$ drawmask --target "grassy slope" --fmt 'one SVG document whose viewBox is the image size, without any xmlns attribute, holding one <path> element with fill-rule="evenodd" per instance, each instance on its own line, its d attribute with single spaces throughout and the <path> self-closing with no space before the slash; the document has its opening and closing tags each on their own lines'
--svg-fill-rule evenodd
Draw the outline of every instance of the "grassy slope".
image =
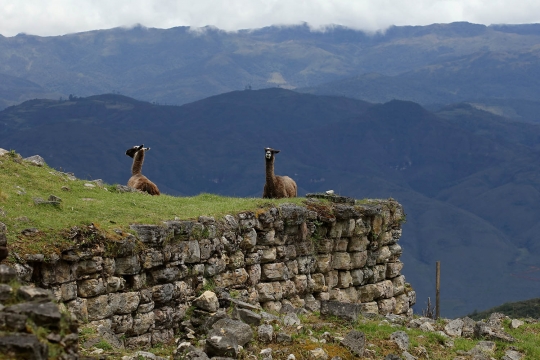
<svg viewBox="0 0 540 360">
<path fill-rule="evenodd" d="M 524 300 L 526 301 L 511 302 L 505 303 L 501 305 L 487 310 L 479 312 L 476 311 L 468 315 L 470 317 L 476 320 L 482 319 L 490 316 L 491 313 L 502 313 L 510 317 L 519 318 L 540 318 L 540 298 L 533 298 L 535 299 Z"/>
<path fill-rule="evenodd" d="M 65 231 L 73 226 L 83 226 L 93 224 L 103 230 L 111 233 L 116 229 L 129 232 L 129 225 L 135 223 L 158 224 L 165 220 L 176 219 L 194 219 L 200 216 L 211 216 L 218 217 L 267 206 L 271 203 L 266 199 L 226 197 L 208 194 L 202 194 L 192 197 L 178 197 L 163 195 L 156 197 L 139 193 L 119 193 L 113 185 L 96 186 L 91 188 L 84 185 L 90 182 L 81 180 L 69 180 L 68 176 L 47 166 L 38 167 L 21 160 L 18 155 L 6 154 L 0 158 L 0 221 L 6 224 L 8 231 L 8 242 L 10 250 L 16 251 L 21 255 L 28 253 L 41 253 L 46 255 L 70 247 L 70 241 L 62 235 Z M 62 201 L 60 206 L 46 205 L 36 205 L 33 199 L 39 197 L 46 200 L 51 194 L 60 197 Z M 37 228 L 40 232 L 32 236 L 21 235 L 21 231 L 28 228 Z M 272 200 L 273 204 L 288 202 L 301 203 L 303 198 Z"/>
</svg>

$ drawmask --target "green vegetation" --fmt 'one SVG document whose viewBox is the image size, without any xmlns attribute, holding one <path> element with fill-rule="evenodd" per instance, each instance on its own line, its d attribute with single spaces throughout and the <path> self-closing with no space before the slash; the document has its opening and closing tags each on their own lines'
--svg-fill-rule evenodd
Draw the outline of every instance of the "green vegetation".
<svg viewBox="0 0 540 360">
<path fill-rule="evenodd" d="M 481 320 L 479 319 L 489 318 L 490 314 L 495 312 L 504 314 L 512 318 L 540 318 L 540 298 L 535 298 L 527 300 L 516 302 L 509 302 L 493 308 L 484 311 L 478 312 L 476 311 L 466 316 L 470 317 L 475 320 Z"/>
<path fill-rule="evenodd" d="M 38 167 L 22 161 L 16 156 L 0 156 L 0 182 L 2 189 L 0 196 L 0 214 L 6 213 L 0 220 L 5 223 L 8 229 L 9 248 L 22 255 L 29 253 L 41 253 L 47 256 L 71 246 L 74 242 L 69 237 L 69 231 L 73 226 L 84 227 L 92 224 L 112 240 L 121 238 L 121 232 L 129 232 L 129 223 L 159 224 L 163 221 L 177 218 L 184 219 L 194 219 L 201 215 L 219 217 L 244 211 L 255 211 L 260 208 L 287 202 L 302 203 L 303 198 L 277 200 L 270 202 L 266 199 L 225 197 L 216 195 L 204 194 L 192 197 L 154 196 L 138 193 L 119 193 L 112 184 L 101 187 L 94 183 L 81 180 L 70 180 L 68 175 L 46 166 Z M 34 204 L 34 198 L 46 199 L 51 195 L 59 196 L 62 200 L 60 206 L 38 205 Z M 23 235 L 22 231 L 29 228 L 37 228 L 40 232 Z M 96 185 L 91 188 L 85 184 Z"/>
</svg>

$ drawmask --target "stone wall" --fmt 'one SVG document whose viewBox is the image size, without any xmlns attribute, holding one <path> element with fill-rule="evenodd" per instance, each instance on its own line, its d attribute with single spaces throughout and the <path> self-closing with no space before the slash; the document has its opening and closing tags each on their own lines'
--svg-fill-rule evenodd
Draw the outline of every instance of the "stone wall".
<svg viewBox="0 0 540 360">
<path fill-rule="evenodd" d="M 312 198 L 303 206 L 287 204 L 257 211 L 228 215 L 221 219 L 201 216 L 198 220 L 171 220 L 159 225 L 130 225 L 135 235 L 118 232 L 118 238 L 111 239 L 92 226 L 72 229 L 70 235 L 74 242 L 73 248 L 46 262 L 41 254 L 21 255 L 19 264 L 15 266 L 21 279 L 51 290 L 58 300 L 81 322 L 112 330 L 127 348 L 138 348 L 167 342 L 183 330 L 181 322 L 195 310 L 190 303 L 205 290 L 212 289 L 221 299 L 229 297 L 261 307 L 268 311 L 278 311 L 284 306 L 303 307 L 311 311 L 318 311 L 325 300 L 359 304 L 362 312 L 385 314 L 412 314 L 411 305 L 415 303 L 415 294 L 401 273 L 403 265 L 399 260 L 402 251 L 399 242 L 404 214 L 401 205 L 393 200 L 373 200 L 360 203 L 334 203 Z"/>
</svg>

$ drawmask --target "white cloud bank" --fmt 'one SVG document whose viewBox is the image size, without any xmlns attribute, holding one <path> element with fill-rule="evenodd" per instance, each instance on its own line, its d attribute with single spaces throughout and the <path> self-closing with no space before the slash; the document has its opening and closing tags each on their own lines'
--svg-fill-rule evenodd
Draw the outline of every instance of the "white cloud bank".
<svg viewBox="0 0 540 360">
<path fill-rule="evenodd" d="M 208 25 L 230 31 L 257 28 L 272 25 L 288 25 L 306 22 L 315 28 L 336 24 L 369 31 L 381 30 L 393 25 L 422 25 L 460 21 L 485 24 L 511 24 L 540 22 L 540 1 L 534 0 L 153 0 L 0 0 L 0 35 L 11 36 L 22 33 L 46 36 L 140 24 L 148 27 L 167 28 L 178 26 L 202 27 Z"/>
</svg>

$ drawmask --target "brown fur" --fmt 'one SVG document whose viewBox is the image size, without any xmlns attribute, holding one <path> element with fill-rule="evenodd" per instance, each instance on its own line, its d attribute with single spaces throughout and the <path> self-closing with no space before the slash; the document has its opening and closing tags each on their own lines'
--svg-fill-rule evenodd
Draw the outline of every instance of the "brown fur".
<svg viewBox="0 0 540 360">
<path fill-rule="evenodd" d="M 274 166 L 275 154 L 280 152 L 276 150 L 269 148 L 265 148 L 266 172 L 266 182 L 264 186 L 263 193 L 263 198 L 286 198 L 297 197 L 297 186 L 294 180 L 287 176 L 278 176 L 274 174 Z M 270 159 L 266 158 L 266 152 L 271 151 L 271 155 Z"/>
<path fill-rule="evenodd" d="M 151 195 L 160 195 L 160 192 L 157 186 L 145 176 L 141 174 L 146 148 L 145 150 L 141 144 L 141 146 L 137 146 L 127 150 L 125 154 L 133 158 L 132 171 L 132 175 L 127 184 L 127 186 L 137 189 L 141 191 L 149 193 Z"/>
</svg>

